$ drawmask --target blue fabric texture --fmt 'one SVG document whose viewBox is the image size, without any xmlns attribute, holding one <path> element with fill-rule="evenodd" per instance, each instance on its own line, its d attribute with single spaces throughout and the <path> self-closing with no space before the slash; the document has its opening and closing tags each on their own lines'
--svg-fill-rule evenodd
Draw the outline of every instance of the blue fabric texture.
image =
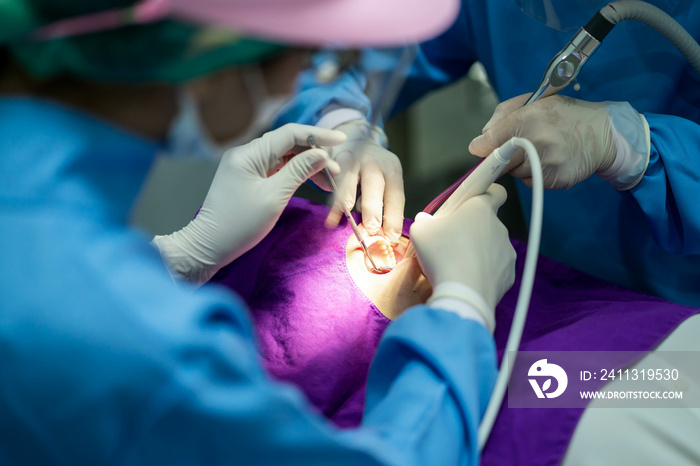
<svg viewBox="0 0 700 466">
<path fill-rule="evenodd" d="M 677 50 L 650 27 L 632 20 L 617 25 L 579 74 L 580 91 L 575 91 L 571 85 L 562 94 L 589 101 L 626 101 L 647 118 L 651 132 L 651 158 L 646 174 L 637 186 L 628 192 L 618 192 L 606 182 L 595 176 L 568 190 L 546 192 L 542 253 L 592 275 L 617 284 L 684 304 L 700 306 L 700 211 L 696 206 L 700 195 L 700 159 L 697 152 L 700 135 L 700 79 Z M 477 59 L 485 66 L 492 85 L 502 101 L 535 90 L 548 62 L 571 38 L 573 34 L 548 28 L 520 11 L 511 0 L 463 0 L 460 15 L 452 27 L 440 37 L 423 44 L 393 111 L 401 111 L 429 92 L 460 79 Z M 329 101 L 336 100 L 356 109 L 367 106 L 356 89 L 348 88 L 348 80 L 340 88 L 312 86 L 307 82 L 301 87 L 297 104 L 281 120 L 314 123 Z M 685 1 L 678 4 L 671 14 L 695 39 L 700 39 L 700 3 Z M 519 182 L 519 191 L 525 214 L 529 215 L 531 191 Z M 590 18 L 581 18 L 581 26 Z"/>
<path fill-rule="evenodd" d="M 268 464 L 475 464 L 478 458 L 473 437 L 495 378 L 496 356 L 492 336 L 480 325 L 428 307 L 416 307 L 390 326 L 379 347 L 377 359 L 369 379 L 366 419 L 359 429 L 340 433 L 314 413 L 298 390 L 272 381 L 262 368 L 248 312 L 235 295 L 212 285 L 195 290 L 172 281 L 149 237 L 127 226 L 128 214 L 153 160 L 157 146 L 81 113 L 47 102 L 18 98 L 0 98 L 0 270 L 0 464 L 121 465 Z"/>
</svg>

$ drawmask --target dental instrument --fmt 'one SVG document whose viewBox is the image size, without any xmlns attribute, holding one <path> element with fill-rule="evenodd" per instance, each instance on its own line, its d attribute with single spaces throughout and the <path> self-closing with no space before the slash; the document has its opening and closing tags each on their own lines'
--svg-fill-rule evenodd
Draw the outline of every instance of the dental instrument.
<svg viewBox="0 0 700 466">
<path fill-rule="evenodd" d="M 439 200 L 445 200 L 433 215 L 438 216 L 447 215 L 470 198 L 485 193 L 488 188 L 501 174 L 519 148 L 524 149 L 532 167 L 533 193 L 528 243 L 523 274 L 514 316 L 501 365 L 493 392 L 478 431 L 478 449 L 483 450 L 497 416 L 508 385 L 513 364 L 506 359 L 519 348 L 534 283 L 541 236 L 543 209 L 543 176 L 539 157 L 533 144 L 527 139 L 514 137 L 495 150 L 488 156 L 471 172 L 438 196 Z M 416 252 L 410 243 L 404 257 L 410 257 Z M 434 206 L 434 201 L 429 207 Z"/>
<path fill-rule="evenodd" d="M 345 206 L 341 206 L 342 211 L 349 223 L 355 236 L 362 247 L 365 255 L 370 262 L 374 271 L 383 273 L 392 269 L 385 267 L 377 267 L 369 251 L 364 237 L 359 229 L 357 224 L 347 208 Z M 323 172 L 328 182 L 332 189 L 334 196 L 337 191 L 337 185 L 332 175 L 327 167 L 323 167 Z M 308 136 L 308 141 L 310 148 L 318 148 L 312 136 Z"/>
<path fill-rule="evenodd" d="M 645 23 L 658 31 L 678 49 L 696 71 L 700 74 L 700 46 L 685 29 L 666 13 L 655 6 L 639 0 L 620 0 L 607 5 L 596 13 L 587 24 L 578 31 L 571 40 L 549 63 L 538 87 L 524 105 L 527 105 L 539 99 L 556 93 L 563 89 L 575 80 L 583 66 L 597 49 L 608 34 L 618 22 L 631 19 Z"/>
</svg>

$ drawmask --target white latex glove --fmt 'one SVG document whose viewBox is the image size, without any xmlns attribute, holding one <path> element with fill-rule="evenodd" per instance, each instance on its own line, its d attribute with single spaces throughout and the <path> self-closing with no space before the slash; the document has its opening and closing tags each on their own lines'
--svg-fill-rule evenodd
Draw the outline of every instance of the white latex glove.
<svg viewBox="0 0 700 466">
<path fill-rule="evenodd" d="M 341 171 L 336 180 L 338 187 L 334 204 L 326 220 L 326 225 L 330 228 L 335 228 L 343 215 L 341 206 L 345 206 L 350 210 L 355 206 L 358 182 L 362 191 L 359 208 L 362 214 L 362 223 L 370 235 L 377 235 L 383 227 L 383 235 L 393 244 L 397 244 L 402 232 L 405 199 L 401 164 L 397 156 L 383 147 L 378 141 L 377 134 L 365 120 L 352 120 L 335 127 L 347 135 L 347 142 L 338 145 L 330 150 L 331 157 L 339 164 Z M 323 189 L 331 190 L 325 179 L 317 176 L 313 181 Z M 357 146 L 356 142 L 369 138 L 357 154 L 351 150 Z"/>
<path fill-rule="evenodd" d="M 512 137 L 516 136 L 526 138 L 532 142 L 540 155 L 545 189 L 566 189 L 597 173 L 618 189 L 630 189 L 640 180 L 647 166 L 650 145 L 646 120 L 627 103 L 606 102 L 594 103 L 557 95 L 548 96 L 523 107 L 530 94 L 513 98 L 498 105 L 492 117 L 482 130 L 482 134 L 470 142 L 469 151 L 476 156 L 485 157 Z M 511 175 L 522 179 L 527 186 L 532 186 L 530 164 L 522 150 L 515 155 L 506 169 Z M 619 153 L 622 157 L 616 160 Z"/>
<path fill-rule="evenodd" d="M 346 137 L 343 132 L 296 124 L 288 124 L 245 145 L 231 149 L 223 156 L 205 200 L 197 216 L 183 229 L 166 236 L 156 236 L 153 241 L 173 273 L 187 280 L 199 283 L 207 281 L 221 268 L 250 249 L 269 233 L 293 194 L 304 181 L 327 165 L 332 172 L 338 172 L 337 164 L 331 160 L 324 149 L 309 149 L 291 158 L 276 174 L 267 175 L 281 165 L 283 156 L 295 146 L 308 146 L 307 137 L 312 136 L 319 145 L 333 146 L 344 142 Z"/>
<path fill-rule="evenodd" d="M 506 192 L 502 186 L 493 184 L 485 194 L 468 199 L 454 211 L 447 215 L 435 217 L 422 212 L 417 215 L 411 229 L 411 239 L 424 274 L 436 291 L 445 284 L 456 283 L 466 286 L 480 296 L 486 304 L 487 309 L 474 302 L 468 302 L 484 314 L 485 322 L 493 322 L 495 306 L 514 282 L 516 254 L 509 240 L 507 229 L 496 216 L 497 210 L 506 201 Z"/>
</svg>

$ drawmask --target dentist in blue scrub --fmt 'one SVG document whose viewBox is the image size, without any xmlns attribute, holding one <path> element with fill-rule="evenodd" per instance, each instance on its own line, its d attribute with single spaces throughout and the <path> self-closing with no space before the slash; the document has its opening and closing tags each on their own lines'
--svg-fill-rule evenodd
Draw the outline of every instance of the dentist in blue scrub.
<svg viewBox="0 0 700 466">
<path fill-rule="evenodd" d="M 497 374 L 494 340 L 485 323 L 493 320 L 493 308 L 513 282 L 515 254 L 495 211 L 505 200 L 505 191 L 498 187 L 463 204 L 452 216 L 436 219 L 426 215 L 412 226 L 412 238 L 424 271 L 435 291 L 428 304 L 410 309 L 386 330 L 369 376 L 365 417 L 361 428 L 340 432 L 314 413 L 298 389 L 272 381 L 261 366 L 251 321 L 244 304 L 228 291 L 201 284 L 220 268 L 255 245 L 272 227 L 298 185 L 325 166 L 339 172 L 324 149 L 304 150 L 271 176 L 287 152 L 312 137 L 328 148 L 347 140 L 341 132 L 292 123 L 225 152 L 221 144 L 253 133 L 250 122 L 258 123 L 261 104 L 289 91 L 306 53 L 278 45 L 285 42 L 303 45 L 343 41 L 354 45 L 383 44 L 438 35 L 453 19 L 459 5 L 450 0 L 400 0 L 404 15 L 391 0 L 329 0 L 314 3 L 295 0 L 239 1 L 96 0 L 91 2 L 14 0 L 0 3 L 0 309 L 0 464 L 72 465 L 329 464 L 477 464 L 476 431 Z M 181 230 L 152 240 L 128 225 L 129 213 L 157 152 L 219 153 L 222 160 L 198 217 Z M 275 42 L 250 39 L 241 32 Z"/>
<path fill-rule="evenodd" d="M 529 94 L 535 90 L 549 61 L 607 1 L 585 0 L 464 0 L 457 21 L 443 35 L 422 44 L 393 112 L 400 112 L 431 91 L 463 78 L 474 62 L 481 61 L 501 102 L 478 138 L 465 141 L 465 149 L 482 158 L 512 136 L 526 137 L 535 144 L 542 158 L 546 185 L 542 248 L 544 254 L 608 281 L 684 304 L 700 306 L 700 156 L 700 79 L 681 54 L 651 27 L 630 20 L 617 25 L 581 71 L 576 85 L 522 108 Z M 362 189 L 361 207 L 364 225 L 377 232 L 381 226 L 389 239 L 398 239 L 404 200 L 401 168 L 397 158 L 387 148 L 379 128 L 371 128 L 367 122 L 369 106 L 361 91 L 364 85 L 362 76 L 350 74 L 333 86 L 320 85 L 307 75 L 294 107 L 289 107 L 277 122 L 297 121 L 342 130 L 350 137 L 373 131 L 375 144 L 361 154 L 349 154 L 344 144 L 334 148 L 331 155 L 344 166 L 353 167 L 352 160 L 359 161 L 354 170 L 345 170 L 344 197 L 338 202 L 354 205 L 357 181 Z M 696 2 L 676 0 L 651 0 L 677 20 L 696 39 L 700 38 L 700 10 Z M 530 211 L 530 166 L 520 158 L 509 166 L 510 174 L 523 180 L 518 187 L 525 213 Z M 375 179 L 384 180 L 384 189 L 376 189 Z"/>
</svg>

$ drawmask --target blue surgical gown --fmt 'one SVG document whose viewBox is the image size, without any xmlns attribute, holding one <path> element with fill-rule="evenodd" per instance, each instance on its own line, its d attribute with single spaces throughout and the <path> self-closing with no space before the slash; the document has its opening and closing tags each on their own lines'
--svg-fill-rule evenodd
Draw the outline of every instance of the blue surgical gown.
<svg viewBox="0 0 700 466">
<path fill-rule="evenodd" d="M 700 306 L 700 108 L 700 80 L 679 52 L 657 32 L 645 24 L 630 21 L 617 24 L 578 76 L 580 91 L 569 87 L 561 93 L 587 101 L 627 101 L 647 118 L 651 133 L 651 150 L 649 166 L 641 182 L 629 192 L 618 192 L 596 175 L 568 190 L 545 192 L 545 209 L 541 252 L 546 255 L 600 278 L 684 304 Z M 512 0 L 463 0 L 460 14 L 453 26 L 439 37 L 422 45 L 393 111 L 401 111 L 429 92 L 462 78 L 476 60 L 483 64 L 501 101 L 535 90 L 549 61 L 572 37 L 573 33 L 553 30 L 522 13 Z M 361 90 L 366 82 L 356 73 L 346 75 L 333 85 L 318 85 L 308 73 L 300 83 L 300 93 L 279 119 L 278 125 L 289 121 L 315 123 L 321 116 L 324 108 L 349 107 L 368 113 L 369 105 Z M 700 38 L 700 2 L 681 1 L 671 13 L 696 39 Z M 529 214 L 531 191 L 519 182 L 519 193 L 525 212 Z M 590 18 L 580 18 L 581 26 Z"/>
<path fill-rule="evenodd" d="M 480 324 L 428 307 L 414 307 L 387 329 L 369 376 L 365 417 L 362 428 L 339 432 L 313 412 L 298 389 L 272 381 L 261 367 L 250 319 L 244 305 L 227 290 L 206 285 L 198 290 L 173 282 L 147 236 L 127 226 L 128 216 L 153 160 L 156 146 L 94 118 L 51 103 L 20 98 L 0 98 L 0 359 L 0 464 L 121 465 L 310 464 L 477 464 L 475 433 L 495 378 L 495 351 L 492 337 Z"/>
</svg>

